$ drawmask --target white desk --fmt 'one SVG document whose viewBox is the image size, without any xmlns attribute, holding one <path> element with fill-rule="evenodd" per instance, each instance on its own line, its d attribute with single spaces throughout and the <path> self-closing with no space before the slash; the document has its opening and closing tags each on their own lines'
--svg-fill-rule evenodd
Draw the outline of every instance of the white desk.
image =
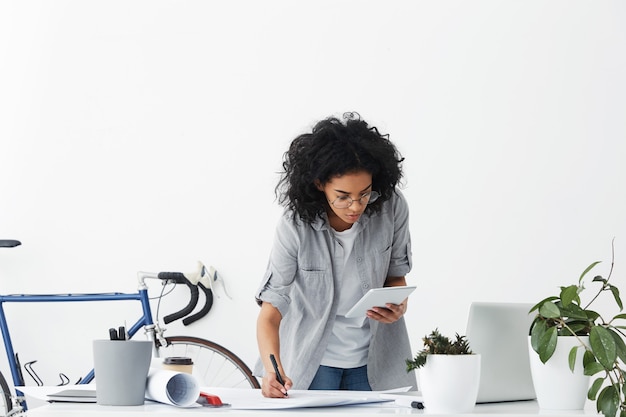
<svg viewBox="0 0 626 417">
<path fill-rule="evenodd" d="M 292 417 L 306 415 L 306 417 L 344 417 L 348 415 L 356 415 L 366 417 L 400 415 L 429 415 L 422 410 L 396 406 L 391 403 L 374 404 L 358 406 L 346 406 L 319 408 L 312 408 L 277 410 L 230 410 L 226 408 L 202 408 L 182 409 L 167 405 L 147 402 L 144 406 L 127 407 L 102 406 L 95 404 L 81 404 L 55 403 L 32 409 L 27 412 L 27 417 L 111 417 L 153 415 L 160 417 L 178 417 L 200 413 L 218 414 L 224 417 L 236 417 L 269 416 Z M 535 401 L 522 401 L 518 402 L 491 404 L 478 404 L 470 415 L 488 417 L 501 416 L 520 417 L 540 415 L 546 417 L 570 417 L 574 415 L 597 415 L 591 406 L 582 411 L 562 411 L 540 410 Z"/>
<path fill-rule="evenodd" d="M 269 409 L 246 409 L 244 400 L 252 398 L 253 403 L 263 400 L 259 390 L 244 390 L 243 398 L 240 391 L 231 392 L 207 388 L 206 392 L 213 392 L 220 395 L 225 402 L 238 403 L 239 409 L 226 407 L 218 408 L 207 407 L 185 408 L 149 401 L 140 406 L 105 406 L 92 403 L 49 403 L 42 401 L 48 393 L 56 391 L 59 387 L 23 387 L 27 400 L 38 399 L 37 405 L 27 410 L 26 417 L 118 417 L 150 415 L 154 414 L 160 417 L 177 417 L 202 413 L 211 413 L 226 417 L 266 417 L 270 416 L 291 417 L 305 415 L 309 417 L 341 417 L 346 415 L 371 417 L 378 416 L 428 415 L 427 410 L 420 410 L 396 405 L 393 401 L 354 405 L 349 405 L 330 407 Z M 588 401 L 584 410 L 568 411 L 540 410 L 536 401 L 519 401 L 504 403 L 478 404 L 469 415 L 489 417 L 499 416 L 522 417 L 534 416 L 555 417 L 570 417 L 574 415 L 597 415 L 594 404 Z M 85 389 L 94 387 L 89 385 L 79 385 L 72 388 Z"/>
</svg>

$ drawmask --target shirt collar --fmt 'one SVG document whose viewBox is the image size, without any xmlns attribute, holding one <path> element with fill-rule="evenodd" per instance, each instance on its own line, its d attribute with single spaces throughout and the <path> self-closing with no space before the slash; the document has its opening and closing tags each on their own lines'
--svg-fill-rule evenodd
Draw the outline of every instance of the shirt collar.
<svg viewBox="0 0 626 417">
<path fill-rule="evenodd" d="M 327 230 L 330 228 L 329 223 L 328 217 L 326 211 L 320 216 L 316 217 L 316 219 L 311 223 L 312 229 L 319 231 Z M 370 214 L 365 211 L 358 221 L 362 227 L 366 226 L 370 219 Z"/>
</svg>

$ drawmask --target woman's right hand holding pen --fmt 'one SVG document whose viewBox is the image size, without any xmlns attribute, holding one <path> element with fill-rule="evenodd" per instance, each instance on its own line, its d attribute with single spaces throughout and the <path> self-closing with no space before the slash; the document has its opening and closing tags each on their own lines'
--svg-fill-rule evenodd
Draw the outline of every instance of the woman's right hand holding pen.
<svg viewBox="0 0 626 417">
<path fill-rule="evenodd" d="M 263 396 L 273 398 L 283 398 L 288 396 L 288 390 L 292 388 L 292 383 L 291 379 L 284 375 L 284 372 L 281 373 L 275 358 L 273 354 L 269 356 L 272 365 L 273 371 L 266 372 L 262 382 L 262 392 Z"/>
<path fill-rule="evenodd" d="M 285 382 L 284 386 L 279 383 L 274 372 L 267 372 L 263 378 L 262 383 L 262 393 L 264 397 L 275 398 L 283 398 L 288 397 L 288 390 L 291 389 L 292 383 L 291 379 L 285 376 L 283 378 Z"/>
<path fill-rule="evenodd" d="M 261 308 L 261 312 L 257 321 L 257 337 L 262 360 L 266 371 L 262 381 L 262 395 L 266 397 L 275 398 L 283 398 L 288 396 L 288 392 L 293 386 L 291 379 L 286 376 L 279 356 L 279 328 L 282 317 L 278 309 L 269 303 L 263 302 Z"/>
</svg>

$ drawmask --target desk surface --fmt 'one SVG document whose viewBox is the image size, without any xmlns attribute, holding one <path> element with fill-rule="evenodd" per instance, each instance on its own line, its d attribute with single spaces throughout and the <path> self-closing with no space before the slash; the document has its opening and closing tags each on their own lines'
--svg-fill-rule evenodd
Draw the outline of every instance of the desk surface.
<svg viewBox="0 0 626 417">
<path fill-rule="evenodd" d="M 240 416 L 244 417 L 259 416 L 268 416 L 293 417 L 305 415 L 309 417 L 341 417 L 347 415 L 357 415 L 367 417 L 390 415 L 411 415 L 428 414 L 421 410 L 396 406 L 392 403 L 316 408 L 308 408 L 277 410 L 230 410 L 226 408 L 198 408 L 184 409 L 158 403 L 147 402 L 142 406 L 127 407 L 103 406 L 95 404 L 82 404 L 54 403 L 31 409 L 27 413 L 27 417 L 109 417 L 150 415 L 154 414 L 160 417 L 179 417 L 196 413 L 208 413 L 217 414 L 227 417 Z M 576 411 L 564 411 L 540 410 L 535 400 L 518 402 L 476 405 L 473 412 L 469 415 L 486 417 L 503 416 L 519 417 L 540 415 L 546 417 L 570 417 L 574 415 L 597 415 L 591 406 L 584 410 Z"/>
<path fill-rule="evenodd" d="M 211 413 L 226 417 L 276 416 L 285 417 L 292 417 L 304 415 L 308 417 L 320 417 L 324 416 L 337 417 L 348 415 L 369 417 L 391 415 L 415 415 L 428 414 L 427 410 L 420 410 L 397 405 L 392 401 L 353 405 L 346 405 L 330 407 L 292 408 L 281 409 L 260 407 L 264 409 L 246 409 L 243 400 L 251 398 L 255 408 L 258 402 L 264 401 L 259 390 L 233 390 L 214 388 L 207 388 L 206 392 L 212 392 L 220 395 L 225 402 L 231 402 L 233 407 L 214 408 L 205 407 L 183 408 L 147 400 L 142 406 L 105 406 L 92 403 L 49 403 L 40 400 L 47 399 L 46 395 L 59 387 L 22 387 L 31 407 L 26 413 L 27 417 L 109 417 L 150 415 L 155 414 L 160 417 L 175 417 L 200 413 Z M 477 404 L 470 415 L 487 417 L 502 416 L 521 417 L 525 416 L 568 417 L 575 415 L 596 416 L 594 404 L 588 401 L 584 410 L 565 411 L 551 410 L 540 410 L 536 401 L 518 401 L 501 403 Z M 340 392 L 329 391 L 322 397 L 333 397 Z M 86 389 L 94 387 L 87 385 L 73 387 L 79 389 Z M 34 405 L 31 399 L 39 399 L 38 406 Z M 352 392 L 359 398 L 360 394 Z M 238 409 L 233 406 L 238 403 Z"/>
</svg>

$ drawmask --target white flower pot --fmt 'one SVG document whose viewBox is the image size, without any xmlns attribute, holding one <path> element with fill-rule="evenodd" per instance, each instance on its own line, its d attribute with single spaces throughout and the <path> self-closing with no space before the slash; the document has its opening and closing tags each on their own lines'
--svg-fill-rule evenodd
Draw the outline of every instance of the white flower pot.
<svg viewBox="0 0 626 417">
<path fill-rule="evenodd" d="M 473 411 L 477 397 L 480 379 L 480 362 L 481 358 L 479 354 L 449 355 L 432 354 L 428 355 L 425 366 L 418 370 L 419 380 L 419 388 L 422 393 L 426 413 L 431 414 L 464 413 Z"/>
<path fill-rule="evenodd" d="M 541 409 L 560 410 L 580 410 L 584 408 L 591 377 L 584 375 L 582 360 L 584 352 L 582 346 L 578 352 L 573 373 L 569 367 L 568 356 L 572 347 L 580 345 L 580 341 L 574 336 L 558 336 L 556 350 L 551 358 L 543 365 L 538 355 L 532 348 L 529 335 L 528 342 L 532 380 L 534 385 L 538 403 Z M 588 344 L 588 336 L 580 336 L 583 342 Z"/>
</svg>

